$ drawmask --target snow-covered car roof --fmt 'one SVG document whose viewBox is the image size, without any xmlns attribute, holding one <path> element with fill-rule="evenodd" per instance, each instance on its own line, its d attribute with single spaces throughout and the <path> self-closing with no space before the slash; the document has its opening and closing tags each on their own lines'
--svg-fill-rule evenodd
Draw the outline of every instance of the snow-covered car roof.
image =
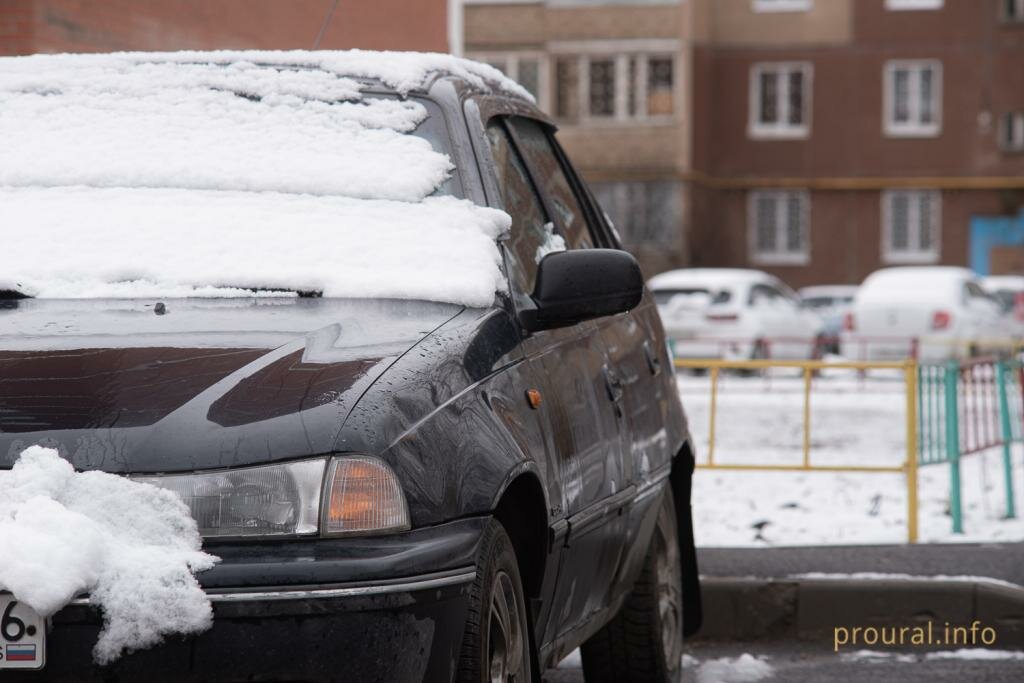
<svg viewBox="0 0 1024 683">
<path fill-rule="evenodd" d="M 981 284 L 987 291 L 1008 290 L 1024 292 L 1024 276 L 1016 275 L 994 275 L 981 278 Z"/>
<path fill-rule="evenodd" d="M 648 287 L 654 290 L 661 289 L 684 288 L 699 286 L 716 288 L 745 285 L 757 282 L 776 282 L 774 277 L 762 271 L 747 269 L 719 268 L 692 268 L 672 270 L 656 275 L 648 280 Z"/>
<path fill-rule="evenodd" d="M 425 102 L 406 96 L 447 75 L 478 89 L 529 99 L 529 94 L 492 67 L 447 55 L 387 52 L 259 52 L 255 51 L 49 55 L 0 59 L 0 202 L 4 205 L 4 249 L 0 251 L 0 287 L 42 297 L 240 295 L 252 288 L 323 292 L 325 296 L 415 298 L 485 306 L 504 285 L 496 240 L 511 224 L 508 215 L 455 197 L 435 196 L 454 170 L 450 157 L 421 136 L 411 135 L 429 116 Z"/>
<path fill-rule="evenodd" d="M 857 304 L 877 302 L 883 304 L 895 301 L 923 301 L 952 300 L 960 296 L 961 288 L 966 281 L 975 279 L 975 274 L 967 268 L 951 266 L 906 266 L 881 269 L 868 276 L 858 290 L 856 297 Z"/>
</svg>

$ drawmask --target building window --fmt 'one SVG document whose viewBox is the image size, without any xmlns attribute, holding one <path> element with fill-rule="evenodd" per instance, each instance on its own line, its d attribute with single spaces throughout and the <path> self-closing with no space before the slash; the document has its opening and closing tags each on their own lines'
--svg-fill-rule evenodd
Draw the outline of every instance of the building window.
<svg viewBox="0 0 1024 683">
<path fill-rule="evenodd" d="M 795 265 L 807 264 L 809 257 L 809 196 L 807 191 L 755 191 L 750 193 L 748 206 L 749 248 L 751 261 L 758 264 Z"/>
<path fill-rule="evenodd" d="M 884 261 L 892 263 L 935 263 L 939 257 L 941 225 L 940 192 L 932 190 L 893 190 L 882 193 L 882 256 Z"/>
<path fill-rule="evenodd" d="M 750 105 L 749 136 L 757 138 L 800 138 L 808 136 L 810 127 L 811 85 L 813 69 L 810 63 L 762 63 L 752 66 L 750 80 Z"/>
<path fill-rule="evenodd" d="M 813 5 L 813 0 L 752 0 L 752 9 L 756 12 L 785 12 L 806 11 L 811 9 Z"/>
<path fill-rule="evenodd" d="M 944 0 L 886 0 L 885 5 L 887 10 L 932 10 L 941 9 L 944 4 Z"/>
<path fill-rule="evenodd" d="M 589 107 L 588 112 L 591 117 L 614 117 L 616 110 L 616 64 L 614 58 L 589 58 L 588 81 Z"/>
<path fill-rule="evenodd" d="M 677 243 L 681 235 L 681 188 L 676 181 L 650 181 L 646 182 L 607 182 L 589 183 L 598 202 L 612 223 L 622 242 L 628 246 L 658 245 L 671 246 Z"/>
<path fill-rule="evenodd" d="M 886 135 L 897 137 L 929 137 L 938 135 L 941 130 L 942 74 L 941 63 L 937 61 L 890 61 L 885 66 L 884 127 Z"/>
<path fill-rule="evenodd" d="M 561 55 L 555 58 L 554 79 L 555 118 L 567 123 L 576 123 L 592 121 L 657 121 L 670 119 L 676 113 L 676 59 L 670 54 L 606 54 L 602 55 Z"/>
<path fill-rule="evenodd" d="M 1024 0 L 1003 0 L 1003 18 L 1005 21 L 1020 22 L 1024 22 Z"/>
<path fill-rule="evenodd" d="M 469 55 L 470 59 L 486 63 L 496 68 L 520 84 L 535 97 L 539 108 L 545 111 L 549 111 L 547 98 L 548 86 L 548 64 L 544 53 L 522 51 L 503 53 L 477 53 Z"/>
<path fill-rule="evenodd" d="M 1000 135 L 1001 147 L 1007 151 L 1024 151 L 1024 111 L 1006 113 L 1002 118 Z"/>
</svg>

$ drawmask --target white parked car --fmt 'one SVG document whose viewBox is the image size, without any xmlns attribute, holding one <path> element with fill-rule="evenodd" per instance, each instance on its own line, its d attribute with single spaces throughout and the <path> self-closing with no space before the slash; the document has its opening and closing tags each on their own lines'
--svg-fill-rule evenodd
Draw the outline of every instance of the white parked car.
<svg viewBox="0 0 1024 683">
<path fill-rule="evenodd" d="M 915 351 L 921 360 L 936 360 L 973 355 L 1005 348 L 1008 333 L 1001 308 L 995 298 L 986 292 L 973 271 L 958 267 L 895 267 L 880 270 L 870 275 L 860 287 L 844 325 L 842 354 L 852 360 L 892 360 L 908 358 Z"/>
<path fill-rule="evenodd" d="M 824 330 L 820 316 L 802 307 L 798 296 L 777 278 L 757 270 L 696 268 L 669 271 L 651 278 L 648 284 L 654 295 L 668 336 L 677 357 L 749 359 L 753 358 L 806 359 L 815 357 L 818 339 Z"/>
<path fill-rule="evenodd" d="M 998 300 L 1002 308 L 1007 329 L 1013 338 L 1017 339 L 1024 338 L 1024 276 L 1014 275 L 995 275 L 982 278 L 981 283 L 984 289 Z"/>
</svg>

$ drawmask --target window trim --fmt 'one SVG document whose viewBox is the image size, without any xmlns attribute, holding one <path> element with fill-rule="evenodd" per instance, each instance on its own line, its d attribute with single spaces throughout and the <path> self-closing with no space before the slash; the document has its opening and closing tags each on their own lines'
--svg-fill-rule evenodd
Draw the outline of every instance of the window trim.
<svg viewBox="0 0 1024 683">
<path fill-rule="evenodd" d="M 1011 24 L 1015 25 L 1024 23 L 1024 0 L 1014 0 L 1016 8 L 1013 13 L 1007 12 L 1007 6 L 1005 2 L 1001 2 L 1000 18 L 1003 23 Z"/>
<path fill-rule="evenodd" d="M 551 115 L 561 124 L 567 126 L 607 127 L 637 125 L 666 125 L 678 123 L 682 114 L 684 101 L 680 80 L 682 73 L 679 40 L 598 40 L 557 42 L 549 45 L 550 73 L 549 88 L 551 104 L 558 100 L 554 63 L 558 59 L 576 59 L 578 73 L 577 104 L 580 114 L 578 120 L 572 121 L 558 117 L 557 112 L 551 109 Z M 672 95 L 673 113 L 665 115 L 649 115 L 646 111 L 646 96 L 648 88 L 647 72 L 649 60 L 658 58 L 672 60 Z M 614 114 L 610 116 L 595 116 L 590 113 L 590 62 L 594 59 L 610 59 L 614 60 L 615 90 Z M 644 112 L 628 115 L 628 62 L 630 58 L 638 58 L 636 101 L 644 104 Z"/>
<path fill-rule="evenodd" d="M 923 188 L 884 189 L 881 194 L 881 260 L 887 264 L 936 264 L 941 256 L 942 216 L 942 193 L 938 190 Z M 919 195 L 925 192 L 931 196 L 932 223 L 933 229 L 932 248 L 926 252 L 920 249 L 897 251 L 892 248 L 892 197 L 901 194 Z M 908 232 L 919 239 L 920 222 L 911 221 L 909 216 L 918 211 L 920 206 L 912 202 L 909 207 L 914 210 L 908 213 Z M 908 233 L 908 239 L 912 244 L 915 240 Z"/>
<path fill-rule="evenodd" d="M 889 11 L 917 11 L 940 10 L 944 8 L 944 0 L 885 0 L 885 9 Z"/>
<path fill-rule="evenodd" d="M 752 0 L 752 11 L 756 13 L 772 13 L 801 12 L 813 10 L 813 0 Z"/>
<path fill-rule="evenodd" d="M 806 139 L 810 137 L 812 128 L 813 94 L 813 63 L 808 61 L 785 61 L 781 62 L 757 62 L 751 65 L 749 72 L 748 97 L 748 137 L 755 139 L 779 140 Z M 778 123 L 772 124 L 760 122 L 761 84 L 761 75 L 766 72 L 772 72 L 779 80 L 780 87 L 777 95 L 778 110 Z M 803 123 L 798 125 L 788 124 L 789 104 L 789 91 L 788 78 L 779 78 L 782 74 L 787 75 L 796 70 L 802 71 L 804 80 Z"/>
<path fill-rule="evenodd" d="M 899 138 L 931 138 L 941 136 L 943 121 L 943 66 L 941 60 L 935 59 L 905 60 L 888 60 L 883 67 L 883 131 L 886 137 Z M 925 125 L 912 119 L 919 118 L 921 100 L 912 93 L 909 104 L 912 120 L 908 123 L 896 123 L 895 118 L 895 73 L 902 69 L 909 69 L 911 74 L 920 72 L 925 67 L 931 67 L 933 74 L 933 102 L 934 122 Z"/>
<path fill-rule="evenodd" d="M 749 191 L 747 199 L 747 233 L 748 257 L 751 263 L 762 265 L 787 265 L 800 266 L 810 264 L 811 250 L 811 193 L 805 189 L 780 189 L 764 188 Z M 777 198 L 795 195 L 800 197 L 802 248 L 799 252 L 760 252 L 757 245 L 758 230 L 756 205 L 758 199 L 767 195 Z M 777 214 L 784 214 L 784 203 L 778 203 L 776 207 Z M 785 233 L 786 226 L 778 224 L 776 230 Z"/>
<path fill-rule="evenodd" d="M 999 147 L 1003 152 L 1012 154 L 1024 152 L 1024 110 L 1006 111 L 1000 118 L 998 133 Z"/>
</svg>

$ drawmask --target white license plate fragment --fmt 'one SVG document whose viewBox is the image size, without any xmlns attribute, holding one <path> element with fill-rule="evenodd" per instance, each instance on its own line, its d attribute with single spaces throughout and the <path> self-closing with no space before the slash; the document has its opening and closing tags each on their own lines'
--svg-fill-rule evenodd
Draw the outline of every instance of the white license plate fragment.
<svg viewBox="0 0 1024 683">
<path fill-rule="evenodd" d="M 11 594 L 0 594 L 0 670 L 9 669 L 41 670 L 45 663 L 45 620 L 23 603 L 16 601 Z"/>
</svg>

